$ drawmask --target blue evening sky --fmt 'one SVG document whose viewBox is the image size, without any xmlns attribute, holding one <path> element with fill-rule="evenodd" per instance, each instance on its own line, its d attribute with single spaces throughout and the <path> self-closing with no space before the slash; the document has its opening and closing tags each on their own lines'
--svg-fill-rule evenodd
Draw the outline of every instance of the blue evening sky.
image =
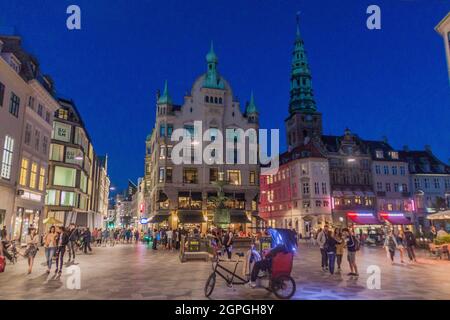
<svg viewBox="0 0 450 320">
<path fill-rule="evenodd" d="M 164 79 L 168 80 L 171 94 L 176 103 L 181 103 L 185 92 L 189 92 L 196 77 L 206 70 L 205 57 L 212 39 L 219 58 L 219 71 L 229 82 L 243 107 L 253 89 L 260 112 L 261 128 L 281 128 L 281 150 L 285 149 L 284 120 L 288 114 L 290 64 L 295 32 L 295 13 L 301 11 L 301 30 L 310 62 L 317 105 L 323 116 L 324 134 L 342 134 L 346 126 L 365 139 L 380 139 L 384 135 L 396 149 L 408 144 L 411 149 L 421 149 L 428 143 L 437 155 L 447 163 L 450 156 L 450 92 L 442 38 L 433 29 L 450 9 L 449 0 L 296 0 L 204 0 L 126 0 L 15 0 L 0 2 L 0 27 L 12 25 L 23 38 L 25 48 L 37 56 L 44 71 L 53 77 L 60 95 L 74 99 L 86 124 L 98 154 L 108 153 L 110 161 L 109 171 L 113 184 L 123 189 L 129 179 L 135 180 L 144 173 L 145 138 L 154 125 L 156 89 L 163 87 Z M 71 4 L 80 5 L 82 12 L 82 31 L 69 31 L 66 27 L 66 7 Z M 382 12 L 382 30 L 370 31 L 366 28 L 366 7 L 371 4 L 380 5 Z"/>
</svg>

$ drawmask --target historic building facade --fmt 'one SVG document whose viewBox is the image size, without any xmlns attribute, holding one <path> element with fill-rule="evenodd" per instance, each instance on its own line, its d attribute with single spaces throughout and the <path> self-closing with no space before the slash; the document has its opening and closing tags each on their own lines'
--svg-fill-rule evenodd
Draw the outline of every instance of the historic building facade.
<svg viewBox="0 0 450 320">
<path fill-rule="evenodd" d="M 54 217 L 67 225 L 74 223 L 78 225 L 92 228 L 103 226 L 103 218 L 107 216 L 110 181 L 107 173 L 107 156 L 100 157 L 96 155 L 90 138 L 79 113 L 73 101 L 63 99 L 59 99 L 59 107 L 54 118 L 50 150 L 50 166 L 48 172 L 48 178 L 46 204 L 46 217 Z"/>
<path fill-rule="evenodd" d="M 218 73 L 218 59 L 211 44 L 211 51 L 206 55 L 207 71 L 195 80 L 190 94 L 185 96 L 183 104 L 179 106 L 173 102 L 166 83 L 163 94 L 158 97 L 156 109 L 156 122 L 152 132 L 147 139 L 145 173 L 146 200 L 151 223 L 164 223 L 174 227 L 180 224 L 186 226 L 195 225 L 204 229 L 212 222 L 214 206 L 210 199 L 217 194 L 216 182 L 221 178 L 228 183 L 223 188 L 229 200 L 227 205 L 231 210 L 231 224 L 244 228 L 252 222 L 252 214 L 256 213 L 259 188 L 259 168 L 257 164 L 249 164 L 249 154 L 246 143 L 245 164 L 236 163 L 237 144 L 233 142 L 233 149 L 226 149 L 224 144 L 223 150 L 211 150 L 207 156 L 211 162 L 207 163 L 202 157 L 204 149 L 209 146 L 209 141 L 214 142 L 223 137 L 234 141 L 246 138 L 241 132 L 224 133 L 229 129 L 258 130 L 258 112 L 252 96 L 243 113 L 229 83 Z M 172 141 L 171 137 L 176 129 L 185 129 L 191 142 L 191 147 L 184 147 L 180 155 L 184 160 L 182 164 L 175 165 L 172 158 L 172 151 L 177 142 Z M 201 121 L 202 127 L 200 133 L 194 125 L 196 121 Z M 195 153 L 194 148 L 201 143 L 201 154 Z M 225 163 L 227 157 L 231 157 L 234 163 Z M 224 163 L 219 162 L 220 155 L 223 155 Z M 230 133 L 233 137 L 224 137 Z M 256 140 L 256 135 L 249 138 Z M 204 135 L 208 129 L 209 136 Z"/>
<path fill-rule="evenodd" d="M 5 225 L 10 236 L 24 245 L 28 227 L 34 226 L 41 232 L 44 209 L 49 148 L 52 128 L 53 115 L 59 105 L 54 97 L 53 83 L 49 76 L 42 75 L 37 59 L 24 50 L 21 43 L 21 38 L 17 36 L 0 36 L 0 143 L 2 148 L 0 188 L 0 225 Z"/>
</svg>

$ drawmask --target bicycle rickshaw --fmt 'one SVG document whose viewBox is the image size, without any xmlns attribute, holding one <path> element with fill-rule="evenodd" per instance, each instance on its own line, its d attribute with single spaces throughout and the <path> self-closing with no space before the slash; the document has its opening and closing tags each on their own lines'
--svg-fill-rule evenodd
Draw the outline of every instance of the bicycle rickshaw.
<svg viewBox="0 0 450 320">
<path fill-rule="evenodd" d="M 268 231 L 271 237 L 271 249 L 283 244 L 289 252 L 281 252 L 276 254 L 272 259 L 271 268 L 262 276 L 257 276 L 260 283 L 265 280 L 266 284 L 258 286 L 267 290 L 275 294 L 275 296 L 281 299 L 289 299 L 296 293 L 296 284 L 294 280 L 290 275 L 292 270 L 293 262 L 293 258 L 297 248 L 297 244 L 295 236 L 291 230 L 270 228 Z M 243 253 L 236 253 L 238 260 L 225 260 L 218 257 L 213 261 L 213 271 L 208 278 L 204 290 L 205 297 L 209 297 L 212 294 L 215 287 L 217 275 L 224 279 L 228 287 L 233 287 L 233 285 L 244 285 L 250 283 L 250 277 L 245 275 L 242 277 L 236 273 L 239 263 L 244 262 L 240 259 L 246 255 Z M 220 262 L 235 262 L 233 271 L 223 266 Z"/>
</svg>

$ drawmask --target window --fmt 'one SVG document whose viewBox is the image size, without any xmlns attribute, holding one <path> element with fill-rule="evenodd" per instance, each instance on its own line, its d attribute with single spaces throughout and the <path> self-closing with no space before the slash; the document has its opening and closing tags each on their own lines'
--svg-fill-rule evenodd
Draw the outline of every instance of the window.
<svg viewBox="0 0 450 320">
<path fill-rule="evenodd" d="M 43 117 L 43 111 L 44 107 L 40 104 L 38 104 L 38 107 L 37 112 L 39 116 Z"/>
<path fill-rule="evenodd" d="M 38 151 L 40 147 L 40 131 L 36 129 L 35 132 L 35 149 Z"/>
<path fill-rule="evenodd" d="M 209 173 L 209 179 L 210 183 L 215 182 L 219 181 L 218 180 L 218 169 L 216 168 L 210 168 Z"/>
<path fill-rule="evenodd" d="M 227 179 L 229 184 L 236 185 L 241 185 L 241 174 L 240 170 L 227 170 Z"/>
<path fill-rule="evenodd" d="M 23 157 L 21 164 L 20 179 L 19 181 L 20 185 L 25 186 L 27 185 L 27 178 L 28 172 L 29 160 L 24 158 Z"/>
<path fill-rule="evenodd" d="M 35 187 L 36 189 L 37 182 L 37 178 L 38 164 L 35 162 L 33 162 L 31 166 L 30 181 L 29 186 L 34 189 Z"/>
<path fill-rule="evenodd" d="M 68 110 L 63 109 L 59 109 L 57 113 L 57 117 L 61 119 L 66 120 L 68 119 Z"/>
<path fill-rule="evenodd" d="M 167 158 L 168 159 L 170 160 L 171 158 L 173 146 L 169 145 L 166 150 Z"/>
<path fill-rule="evenodd" d="M 47 190 L 45 202 L 46 205 L 55 205 L 58 203 L 57 194 L 58 196 L 58 191 L 56 190 Z"/>
<path fill-rule="evenodd" d="M 33 110 L 35 109 L 35 105 L 34 107 L 35 102 L 35 98 L 31 96 L 30 95 L 28 103 L 28 107 L 32 109 Z"/>
<path fill-rule="evenodd" d="M 391 184 L 390 183 L 386 183 L 386 191 L 389 192 L 391 191 Z"/>
<path fill-rule="evenodd" d="M 380 165 L 376 165 L 375 167 L 375 171 L 377 175 L 380 175 L 381 173 L 381 169 Z"/>
<path fill-rule="evenodd" d="M 50 116 L 51 118 L 50 112 L 47 111 L 45 117 L 45 121 L 48 123 L 50 123 Z"/>
<path fill-rule="evenodd" d="M 394 192 L 399 192 L 399 184 L 398 183 L 394 183 Z"/>
<path fill-rule="evenodd" d="M 76 193 L 72 192 L 61 191 L 61 198 L 60 205 L 63 206 L 75 206 L 75 194 Z"/>
<path fill-rule="evenodd" d="M 163 167 L 159 168 L 159 176 L 158 181 L 159 183 L 163 183 L 164 181 L 165 173 L 165 169 L 166 168 Z"/>
<path fill-rule="evenodd" d="M 50 160 L 57 161 L 63 161 L 64 155 L 64 147 L 63 145 L 55 144 L 51 144 L 50 149 Z"/>
<path fill-rule="evenodd" d="M 325 195 L 327 194 L 327 185 L 324 181 L 322 184 L 322 194 Z"/>
<path fill-rule="evenodd" d="M 311 204 L 310 206 L 310 201 L 303 201 L 303 208 L 310 208 Z"/>
<path fill-rule="evenodd" d="M 418 178 L 414 178 L 414 187 L 417 189 L 421 188 L 420 187 L 420 180 Z"/>
<path fill-rule="evenodd" d="M 381 191 L 379 192 L 383 191 L 383 187 L 382 182 L 377 182 L 377 191 Z"/>
<path fill-rule="evenodd" d="M 4 98 L 5 88 L 4 84 L 0 82 L 0 107 L 3 107 Z"/>
<path fill-rule="evenodd" d="M 379 159 L 383 158 L 383 151 L 381 150 L 376 150 L 376 158 L 380 158 Z"/>
<path fill-rule="evenodd" d="M 45 172 L 46 172 L 45 168 L 41 167 L 40 169 L 39 178 L 39 183 L 38 187 L 39 191 L 43 191 L 44 190 L 45 182 Z"/>
<path fill-rule="evenodd" d="M 384 173 L 385 175 L 389 175 L 389 168 L 386 164 L 384 167 Z"/>
<path fill-rule="evenodd" d="M 31 141 L 32 129 L 32 125 L 30 123 L 26 123 L 25 129 L 24 142 L 26 145 L 30 145 Z"/>
<path fill-rule="evenodd" d="M 173 132 L 173 125 L 171 124 L 167 124 L 167 134 L 168 138 L 171 138 L 171 136 Z"/>
<path fill-rule="evenodd" d="M 303 183 L 303 194 L 309 194 L 309 183 Z"/>
<path fill-rule="evenodd" d="M 83 162 L 84 156 L 83 152 L 79 149 L 78 148 L 66 147 L 65 158 L 65 162 L 68 163 L 75 164 L 81 166 L 82 166 Z"/>
<path fill-rule="evenodd" d="M 316 200 L 315 203 L 316 208 L 317 207 L 321 207 L 322 205 L 322 204 L 321 200 Z"/>
<path fill-rule="evenodd" d="M 394 159 L 398 159 L 399 157 L 398 152 L 394 151 L 391 151 L 390 154 L 391 158 Z"/>
<path fill-rule="evenodd" d="M 160 137 L 165 137 L 166 133 L 165 129 L 165 125 L 164 124 L 160 124 L 160 128 L 159 133 L 160 133 Z"/>
<path fill-rule="evenodd" d="M 76 179 L 76 169 L 57 166 L 55 166 L 54 176 L 54 180 L 53 184 L 59 186 L 75 187 Z"/>
<path fill-rule="evenodd" d="M 428 189 L 429 187 L 429 179 L 428 178 L 424 178 L 424 185 L 425 189 Z"/>
<path fill-rule="evenodd" d="M 440 189 L 440 182 L 438 178 L 434 178 L 434 186 L 436 189 Z"/>
<path fill-rule="evenodd" d="M 323 202 L 323 207 L 329 207 L 329 201 L 325 200 Z"/>
<path fill-rule="evenodd" d="M 197 169 L 193 168 L 185 168 L 183 171 L 183 183 L 190 184 L 196 184 L 197 182 Z"/>
<path fill-rule="evenodd" d="M 85 152 L 87 153 L 88 151 L 89 143 L 84 130 L 80 127 L 76 127 L 75 130 L 75 136 L 74 143 L 82 147 Z"/>
<path fill-rule="evenodd" d="M 255 185 L 256 183 L 256 172 L 254 171 L 250 171 L 249 176 L 249 184 L 251 185 Z"/>
<path fill-rule="evenodd" d="M 315 182 L 314 185 L 315 193 L 316 195 L 320 193 L 319 183 L 317 182 Z"/>
<path fill-rule="evenodd" d="M 6 179 L 10 179 L 11 173 L 11 169 L 13 157 L 14 145 L 14 139 L 11 137 L 7 135 L 5 138 L 3 151 L 2 164 L 0 176 Z"/>
<path fill-rule="evenodd" d="M 48 137 L 44 136 L 43 139 L 42 150 L 43 154 L 48 155 Z"/>
<path fill-rule="evenodd" d="M 406 175 L 406 171 L 404 166 L 400 166 L 400 175 L 405 176 Z"/>
<path fill-rule="evenodd" d="M 397 166 L 392 166 L 392 175 L 397 175 Z"/>
<path fill-rule="evenodd" d="M 86 175 L 82 170 L 80 173 L 80 189 L 85 193 L 87 193 L 87 182 L 88 180 Z"/>
<path fill-rule="evenodd" d="M 171 167 L 167 167 L 169 168 L 166 168 L 166 183 L 172 183 L 172 176 L 173 176 L 172 172 L 172 168 Z"/>
<path fill-rule="evenodd" d="M 62 141 L 66 142 L 70 142 L 71 140 L 71 127 L 70 125 L 55 121 L 54 123 L 53 121 L 53 128 L 52 137 L 53 139 Z"/>
<path fill-rule="evenodd" d="M 402 192 L 408 192 L 408 188 L 407 184 L 402 184 Z"/>
<path fill-rule="evenodd" d="M 11 93 L 9 111 L 9 112 L 16 117 L 18 117 L 19 113 L 20 103 L 20 98 L 12 92 Z"/>
<path fill-rule="evenodd" d="M 161 145 L 160 148 L 160 153 L 159 158 L 160 160 L 164 160 L 166 157 L 165 153 L 167 152 L 165 152 L 166 148 L 165 145 Z"/>
</svg>

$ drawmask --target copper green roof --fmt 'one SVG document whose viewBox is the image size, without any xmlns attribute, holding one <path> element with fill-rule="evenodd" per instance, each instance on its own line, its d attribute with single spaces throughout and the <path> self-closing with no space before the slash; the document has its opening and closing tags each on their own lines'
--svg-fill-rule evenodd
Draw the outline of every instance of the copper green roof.
<svg viewBox="0 0 450 320">
<path fill-rule="evenodd" d="M 254 95 L 252 90 L 251 94 L 250 101 L 246 108 L 246 114 L 253 114 L 258 113 L 258 110 L 256 105 L 254 101 Z"/>
<path fill-rule="evenodd" d="M 218 60 L 218 58 L 214 51 L 213 41 L 211 44 L 210 50 L 206 56 L 207 66 L 207 72 L 204 79 L 203 87 L 207 88 L 220 89 L 224 89 L 224 83 L 219 74 L 217 70 Z"/>
<path fill-rule="evenodd" d="M 158 102 L 158 104 L 172 104 L 172 100 L 169 94 L 168 89 L 168 84 L 166 79 L 165 83 L 164 90 L 163 94 L 159 97 Z"/>
</svg>

